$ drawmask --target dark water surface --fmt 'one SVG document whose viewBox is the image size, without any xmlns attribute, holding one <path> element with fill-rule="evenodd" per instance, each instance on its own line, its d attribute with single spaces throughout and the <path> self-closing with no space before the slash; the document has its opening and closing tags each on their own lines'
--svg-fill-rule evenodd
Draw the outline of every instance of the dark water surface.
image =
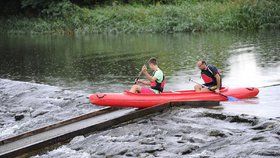
<svg viewBox="0 0 280 158">
<path fill-rule="evenodd" d="M 252 86 L 259 87 L 276 84 L 280 84 L 280 32 L 276 31 L 272 32 L 250 33 L 244 32 L 238 33 L 207 33 L 185 34 L 139 34 L 117 35 L 78 35 L 73 37 L 65 36 L 54 36 L 0 35 L 0 78 L 6 78 L 16 80 L 40 83 L 68 88 L 72 90 L 82 90 L 88 93 L 99 92 L 120 92 L 130 87 L 139 70 L 145 61 L 153 56 L 158 58 L 160 66 L 167 76 L 168 82 L 166 89 L 172 90 L 189 89 L 193 87 L 193 84 L 188 82 L 188 78 L 191 77 L 196 80 L 200 81 L 198 68 L 196 70 L 195 64 L 198 59 L 204 59 L 220 68 L 223 72 L 223 76 L 224 85 L 231 87 Z M 223 110 L 231 112 L 250 114 L 265 117 L 280 117 L 280 86 L 275 86 L 260 89 L 259 97 L 235 103 L 223 103 Z"/>
</svg>

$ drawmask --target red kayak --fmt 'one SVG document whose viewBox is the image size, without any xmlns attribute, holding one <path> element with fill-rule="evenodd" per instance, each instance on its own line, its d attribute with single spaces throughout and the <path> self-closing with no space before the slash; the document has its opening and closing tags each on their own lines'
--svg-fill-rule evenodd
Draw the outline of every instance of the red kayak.
<svg viewBox="0 0 280 158">
<path fill-rule="evenodd" d="M 181 91 L 167 91 L 160 94 L 147 94 L 131 93 L 127 91 L 120 93 L 98 93 L 90 95 L 90 102 L 93 104 L 102 106 L 123 107 L 127 107 L 144 108 L 152 106 L 169 102 L 175 102 L 198 101 L 225 101 L 228 99 L 224 96 L 220 95 L 213 92 L 196 92 L 193 90 L 185 90 Z M 260 91 L 256 88 L 222 88 L 220 92 L 224 95 L 234 97 L 240 99 L 251 98 L 257 96 Z"/>
</svg>

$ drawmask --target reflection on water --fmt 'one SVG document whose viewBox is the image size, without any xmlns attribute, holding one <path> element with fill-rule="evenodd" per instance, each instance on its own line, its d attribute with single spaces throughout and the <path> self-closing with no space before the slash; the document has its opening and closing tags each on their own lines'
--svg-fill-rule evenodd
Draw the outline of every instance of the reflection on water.
<svg viewBox="0 0 280 158">
<path fill-rule="evenodd" d="M 246 33 L 219 33 L 185 34 L 144 34 L 112 35 L 91 35 L 70 37 L 66 36 L 13 36 L 1 35 L 0 40 L 0 77 L 18 80 L 48 84 L 86 91 L 90 93 L 95 92 L 120 92 L 129 87 L 142 66 L 152 55 L 159 59 L 160 66 L 164 71 L 168 79 L 168 83 L 166 89 L 170 89 L 174 90 L 192 88 L 193 84 L 188 82 L 189 77 L 201 82 L 199 75 L 199 71 L 195 66 L 197 59 L 204 59 L 220 68 L 223 72 L 223 76 L 224 85 L 232 87 L 249 86 L 258 87 L 271 84 L 280 83 L 280 56 L 279 54 L 280 32 Z M 275 87 L 270 91 L 262 90 L 260 96 L 265 98 L 263 92 L 268 92 L 275 98 L 279 98 L 279 94 L 276 93 L 279 87 Z M 264 104 L 263 100 L 259 98 L 259 103 Z M 246 106 L 247 108 L 254 105 Z"/>
<path fill-rule="evenodd" d="M 261 88 L 261 87 L 278 83 L 279 85 L 280 73 L 280 65 L 276 64 L 268 68 L 260 67 L 257 63 L 259 62 L 256 58 L 256 54 L 252 52 L 248 53 L 245 53 L 233 56 L 229 59 L 230 65 L 230 69 L 224 80 L 226 84 L 235 87 L 249 86 L 260 87 L 260 92 L 257 98 L 250 99 L 237 102 L 223 102 L 224 111 L 237 113 L 240 114 L 247 114 L 265 117 L 280 117 L 280 113 L 279 112 L 280 108 L 279 104 L 280 94 L 280 86 L 274 86 L 265 88 Z"/>
<path fill-rule="evenodd" d="M 258 52 L 253 51 L 249 53 L 244 53 L 236 55 L 234 55 L 229 58 L 229 70 L 224 79 L 224 82 L 233 87 L 237 86 L 241 87 L 242 86 L 255 86 L 262 87 L 260 86 L 270 85 L 274 84 L 279 83 L 280 75 L 280 67 L 279 63 L 271 64 L 271 66 L 269 67 L 263 67 L 258 64 L 257 56 Z"/>
<path fill-rule="evenodd" d="M 247 53 L 239 54 L 234 56 L 229 59 L 229 71 L 227 75 L 226 76 L 226 81 L 228 81 L 229 82 L 231 86 L 250 86 L 261 85 L 262 81 L 260 69 L 257 64 L 257 62 L 255 54 L 252 51 L 251 53 Z M 241 85 L 245 83 L 247 84 L 245 85 Z"/>
</svg>

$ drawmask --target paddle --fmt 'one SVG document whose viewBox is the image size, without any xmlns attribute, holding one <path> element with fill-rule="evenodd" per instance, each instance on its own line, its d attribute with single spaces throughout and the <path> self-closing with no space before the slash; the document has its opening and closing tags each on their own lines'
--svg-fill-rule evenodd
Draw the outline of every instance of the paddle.
<svg viewBox="0 0 280 158">
<path fill-rule="evenodd" d="M 218 94 L 226 98 L 227 98 L 227 100 L 232 102 L 240 100 L 236 98 L 231 96 L 227 96 L 221 93 L 215 93 Z M 189 81 L 193 82 L 199 85 L 200 85 L 205 88 L 210 88 L 206 86 L 199 83 L 195 81 L 190 78 L 189 77 Z"/>
<path fill-rule="evenodd" d="M 141 70 L 138 75 L 135 79 L 135 84 L 136 84 L 140 77 L 142 73 L 142 67 Z M 148 63 L 150 59 L 148 60 L 147 60 L 143 66 L 147 64 L 148 64 Z"/>
<path fill-rule="evenodd" d="M 278 83 L 270 85 L 269 85 L 258 87 L 256 88 L 264 88 L 276 86 L 280 86 L 280 84 Z"/>
<path fill-rule="evenodd" d="M 136 84 L 140 77 L 142 73 L 142 70 L 141 70 L 138 75 L 135 79 L 135 84 Z"/>
</svg>

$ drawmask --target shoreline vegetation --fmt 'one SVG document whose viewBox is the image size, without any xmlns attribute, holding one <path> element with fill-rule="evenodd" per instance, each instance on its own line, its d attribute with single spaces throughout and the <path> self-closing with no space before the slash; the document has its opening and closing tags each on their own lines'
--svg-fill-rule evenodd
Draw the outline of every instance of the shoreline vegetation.
<svg viewBox="0 0 280 158">
<path fill-rule="evenodd" d="M 280 1 L 276 0 L 183 0 L 161 0 L 156 1 L 150 0 L 150 2 L 141 0 L 131 3 L 124 0 L 120 2 L 118 1 L 112 1 L 100 4 L 88 4 L 83 1 L 79 3 L 67 0 L 55 1 L 20 0 L 19 9 L 12 10 L 7 7 L 8 1 L 2 5 L 0 21 L 1 22 L 0 31 L 9 34 L 75 34 L 98 33 L 164 33 L 187 32 L 227 31 L 234 30 L 247 30 L 280 29 Z"/>
</svg>

